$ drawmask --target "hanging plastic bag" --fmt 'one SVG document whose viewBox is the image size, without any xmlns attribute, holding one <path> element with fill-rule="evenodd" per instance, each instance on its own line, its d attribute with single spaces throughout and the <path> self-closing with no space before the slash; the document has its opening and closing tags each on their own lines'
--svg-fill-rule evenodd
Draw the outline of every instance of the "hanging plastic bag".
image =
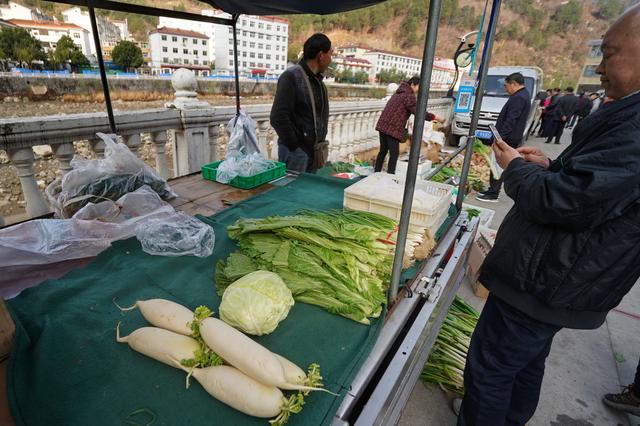
<svg viewBox="0 0 640 426">
<path fill-rule="evenodd" d="M 193 255 L 199 257 L 207 257 L 212 254 L 215 241 L 215 236 L 213 228 L 203 222 L 183 213 L 178 212 L 171 216 L 148 220 L 140 224 L 136 232 L 136 237 L 141 243 L 143 251 L 152 255 L 173 256 Z"/>
<path fill-rule="evenodd" d="M 116 200 L 126 194 L 132 192 L 145 185 L 149 186 L 163 199 L 170 199 L 176 196 L 167 183 L 150 167 L 129 150 L 126 145 L 114 141 L 114 136 L 101 133 L 95 134 L 105 142 L 105 159 L 85 160 L 74 159 L 71 163 L 73 169 L 64 175 L 61 179 L 57 179 L 46 188 L 45 193 L 57 216 L 61 218 L 69 218 L 90 202 L 97 203 L 107 200 Z"/>
<path fill-rule="evenodd" d="M 503 170 L 499 165 L 497 161 L 495 155 L 495 153 L 492 149 L 491 151 L 489 164 L 491 172 L 493 175 L 495 179 L 500 179 Z"/>
</svg>

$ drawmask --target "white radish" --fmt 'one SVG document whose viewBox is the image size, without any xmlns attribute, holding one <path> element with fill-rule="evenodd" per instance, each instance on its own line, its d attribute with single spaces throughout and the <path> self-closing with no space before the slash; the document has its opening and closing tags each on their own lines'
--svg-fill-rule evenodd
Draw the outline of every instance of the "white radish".
<svg viewBox="0 0 640 426">
<path fill-rule="evenodd" d="M 123 337 L 120 336 L 119 329 L 120 324 L 118 324 L 116 338 L 117 342 L 126 343 L 134 350 L 149 357 L 174 367 L 176 366 L 175 360 L 180 360 L 193 358 L 194 352 L 200 349 L 200 345 L 195 339 L 160 328 L 154 327 L 143 327 L 133 331 L 130 335 Z"/>
<path fill-rule="evenodd" d="M 200 326 L 200 334 L 207 345 L 224 360 L 247 375 L 260 382 L 269 385 L 288 390 L 320 390 L 331 393 L 325 389 L 311 387 L 289 382 L 285 375 L 285 369 L 279 358 L 270 351 L 242 333 L 218 319 L 211 317 L 202 320 Z"/>
<path fill-rule="evenodd" d="M 279 355 L 274 353 L 276 357 L 280 362 L 283 368 L 285 380 L 289 383 L 293 384 L 304 385 L 306 381 L 307 377 L 306 373 L 302 369 L 292 362 L 285 358 Z"/>
<path fill-rule="evenodd" d="M 183 367 L 177 362 L 176 365 L 192 375 L 210 395 L 233 408 L 246 414 L 257 417 L 266 418 L 274 417 L 279 415 L 283 406 L 284 395 L 277 387 L 265 385 L 250 377 L 233 367 L 224 365 L 212 367 L 190 369 Z"/>
<path fill-rule="evenodd" d="M 193 320 L 194 313 L 187 308 L 173 301 L 162 299 L 150 299 L 138 301 L 133 305 L 127 308 L 123 308 L 116 304 L 122 311 L 132 310 L 138 308 L 145 319 L 152 325 L 184 335 L 189 336 L 193 333 L 189 325 Z"/>
</svg>

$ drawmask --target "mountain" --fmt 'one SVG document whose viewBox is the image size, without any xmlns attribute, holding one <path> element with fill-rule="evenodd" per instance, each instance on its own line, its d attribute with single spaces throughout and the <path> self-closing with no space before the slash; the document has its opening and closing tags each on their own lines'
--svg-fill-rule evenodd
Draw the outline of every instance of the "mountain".
<svg viewBox="0 0 640 426">
<path fill-rule="evenodd" d="M 575 85 L 579 77 L 587 50 L 586 40 L 601 38 L 609 24 L 627 7 L 638 0 L 504 0 L 499 19 L 499 25 L 492 58 L 492 65 L 537 65 L 545 71 L 545 86 L 558 86 Z M 429 0 L 389 0 L 375 6 L 346 13 L 322 16 L 312 15 L 289 15 L 290 52 L 298 52 L 305 39 L 315 32 L 325 32 L 335 44 L 360 43 L 371 47 L 421 57 L 429 5 Z M 478 27 L 485 4 L 484 0 L 443 0 L 436 55 L 451 58 L 458 44 L 458 37 Z M 145 40 L 148 32 L 156 26 L 158 18 L 119 12 L 99 11 L 98 13 L 117 19 L 128 18 L 130 32 L 138 39 Z M 208 5 L 194 0 L 123 0 L 123 2 L 198 13 Z M 41 0 L 15 0 L 26 5 L 39 8 L 45 12 L 61 18 L 60 12 L 70 6 Z"/>
</svg>

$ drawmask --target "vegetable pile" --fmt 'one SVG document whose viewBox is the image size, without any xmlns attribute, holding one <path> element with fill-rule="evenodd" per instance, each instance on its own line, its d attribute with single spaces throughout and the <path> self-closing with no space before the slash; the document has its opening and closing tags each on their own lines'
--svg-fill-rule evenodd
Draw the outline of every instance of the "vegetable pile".
<svg viewBox="0 0 640 426">
<path fill-rule="evenodd" d="M 460 395 L 464 394 L 464 387 L 463 374 L 470 341 L 479 317 L 478 312 L 460 298 L 456 296 L 446 317 L 427 362 L 421 374 L 421 379 L 426 382 L 438 384 L 445 389 Z"/>
<path fill-rule="evenodd" d="M 133 350 L 171 366 L 181 369 L 187 373 L 187 389 L 191 376 L 195 378 L 210 395 L 233 408 L 251 416 L 264 418 L 275 417 L 269 424 L 276 426 L 286 423 L 291 414 L 299 413 L 304 405 L 304 396 L 313 390 L 328 391 L 323 389 L 318 364 L 311 364 L 307 375 L 295 364 L 281 356 L 273 353 L 223 321 L 212 317 L 212 312 L 202 305 L 193 312 L 177 303 L 161 299 L 138 301 L 134 306 L 122 310 L 139 308 L 142 314 L 154 327 L 141 327 L 125 337 L 120 337 L 120 323 L 116 329 L 116 341 L 128 344 Z M 299 391 L 286 398 L 281 390 L 292 390 Z"/>
<path fill-rule="evenodd" d="M 241 219 L 227 229 L 229 236 L 237 241 L 239 251 L 231 254 L 225 261 L 219 261 L 216 268 L 216 289 L 221 296 L 232 282 L 255 270 L 267 270 L 277 273 L 284 281 L 291 291 L 295 300 L 319 306 L 334 314 L 338 314 L 364 324 L 370 324 L 370 319 L 379 317 L 386 299 L 385 295 L 391 272 L 397 228 L 394 220 L 373 213 L 352 211 L 304 211 L 297 215 L 280 217 L 276 216 L 259 219 Z"/>
</svg>

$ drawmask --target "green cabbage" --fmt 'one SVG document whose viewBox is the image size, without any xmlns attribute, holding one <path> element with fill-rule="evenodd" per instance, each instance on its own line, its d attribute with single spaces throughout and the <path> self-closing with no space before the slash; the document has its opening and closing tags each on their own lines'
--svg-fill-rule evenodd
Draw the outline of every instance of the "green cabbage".
<svg viewBox="0 0 640 426">
<path fill-rule="evenodd" d="M 290 309 L 295 304 L 291 292 L 278 274 L 263 270 L 259 270 L 246 275 L 229 285 L 223 293 L 221 303 L 219 308 L 220 318 L 229 325 L 248 334 L 257 335 L 269 334 L 274 331 L 279 323 L 286 318 Z"/>
</svg>

